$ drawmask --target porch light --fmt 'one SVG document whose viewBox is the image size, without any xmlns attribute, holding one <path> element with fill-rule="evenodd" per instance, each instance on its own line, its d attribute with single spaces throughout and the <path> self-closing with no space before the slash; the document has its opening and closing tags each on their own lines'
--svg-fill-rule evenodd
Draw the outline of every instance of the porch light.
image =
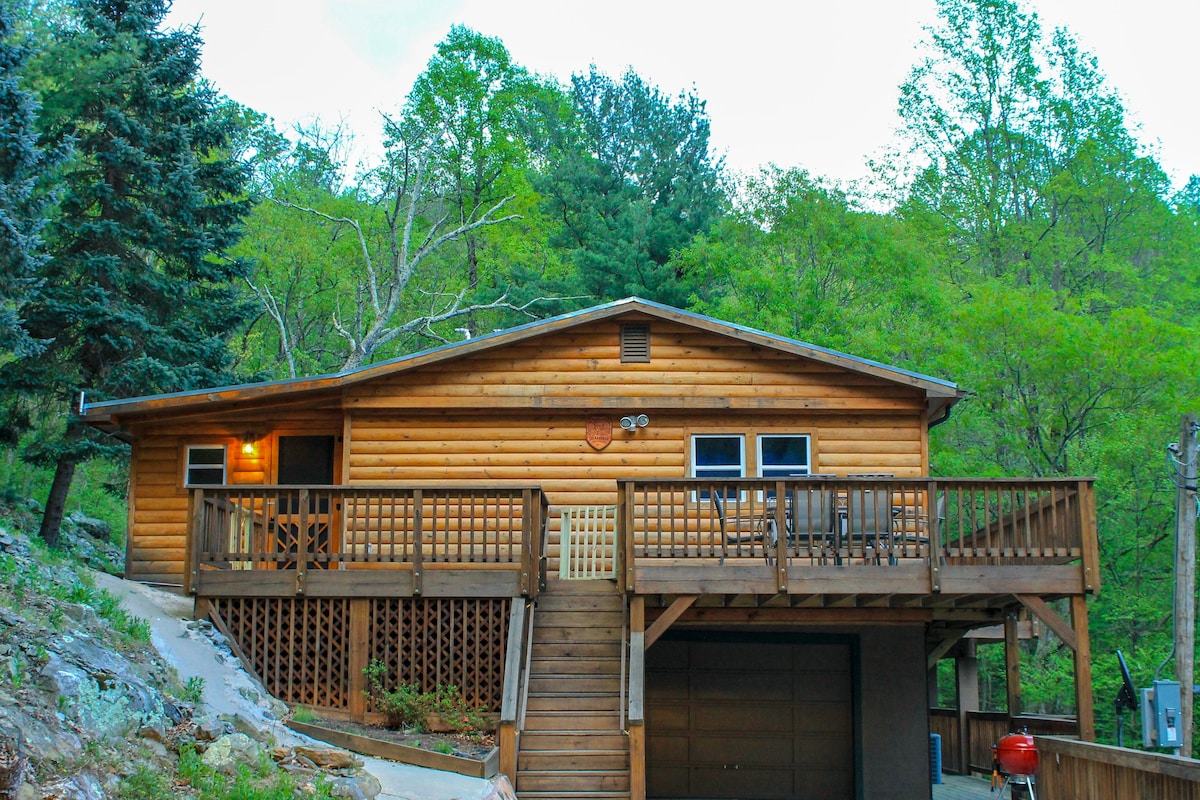
<svg viewBox="0 0 1200 800">
<path fill-rule="evenodd" d="M 622 417 L 620 421 L 620 425 L 625 431 L 634 432 L 639 428 L 646 427 L 649 423 L 648 415 L 643 414 L 631 415 Z"/>
<path fill-rule="evenodd" d="M 251 456 L 256 455 L 257 447 L 257 437 L 255 433 L 248 431 L 241 436 L 242 443 L 241 448 L 242 455 Z"/>
</svg>

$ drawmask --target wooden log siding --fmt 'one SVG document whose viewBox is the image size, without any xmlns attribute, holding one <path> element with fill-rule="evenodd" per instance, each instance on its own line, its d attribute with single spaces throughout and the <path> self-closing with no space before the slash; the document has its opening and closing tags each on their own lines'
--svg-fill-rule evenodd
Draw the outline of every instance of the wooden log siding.
<svg viewBox="0 0 1200 800">
<path fill-rule="evenodd" d="M 427 572 L 440 566 L 507 570 L 520 575 L 513 588 L 524 594 L 536 594 L 540 559 L 545 549 L 546 498 L 537 487 L 244 487 L 193 489 L 195 514 L 190 590 L 195 594 L 304 594 L 314 589 L 328 595 L 377 593 L 381 596 L 420 593 Z M 386 586 L 354 579 L 327 581 L 309 571 L 402 567 L 410 572 L 406 580 Z M 507 582 L 484 581 L 466 593 L 510 594 Z M 217 575 L 212 571 L 256 570 L 255 578 Z M 261 570 L 275 570 L 274 576 L 264 575 Z"/>
<path fill-rule="evenodd" d="M 643 401 L 656 407 L 822 409 L 920 412 L 926 407 L 923 393 L 915 388 L 687 326 L 657 320 L 651 323 L 651 362 L 634 364 L 619 361 L 619 320 L 607 320 L 448 362 L 439 363 L 349 388 L 346 397 L 347 407 L 358 409 L 379 408 L 478 408 L 482 396 L 492 408 L 528 408 L 533 401 L 543 408 L 613 408 L 613 399 Z"/>
<path fill-rule="evenodd" d="M 892 418 L 865 414 L 746 414 L 735 424 L 724 414 L 650 410 L 650 425 L 631 434 L 619 429 L 619 414 L 607 415 L 614 429 L 612 442 L 602 450 L 594 450 L 585 440 L 587 413 L 543 412 L 535 418 L 517 412 L 420 414 L 351 413 L 347 469 L 350 483 L 380 484 L 392 481 L 419 482 L 429 485 L 528 481 L 541 485 L 550 502 L 549 568 L 558 570 L 560 513 L 565 508 L 616 504 L 616 480 L 627 478 L 682 478 L 687 474 L 691 436 L 698 433 L 809 434 L 813 471 L 886 472 L 911 479 L 925 474 L 921 415 Z M 748 470 L 754 471 L 752 440 L 747 441 Z"/>
</svg>

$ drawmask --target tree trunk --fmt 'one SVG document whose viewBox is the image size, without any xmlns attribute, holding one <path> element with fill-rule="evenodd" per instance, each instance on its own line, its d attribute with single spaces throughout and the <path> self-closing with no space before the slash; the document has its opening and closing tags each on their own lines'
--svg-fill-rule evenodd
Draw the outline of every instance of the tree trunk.
<svg viewBox="0 0 1200 800">
<path fill-rule="evenodd" d="M 57 545 L 66 502 L 75 469 L 78 462 L 78 456 L 69 452 L 59 458 L 42 519 L 40 535 L 48 546 L 53 547 Z"/>
</svg>

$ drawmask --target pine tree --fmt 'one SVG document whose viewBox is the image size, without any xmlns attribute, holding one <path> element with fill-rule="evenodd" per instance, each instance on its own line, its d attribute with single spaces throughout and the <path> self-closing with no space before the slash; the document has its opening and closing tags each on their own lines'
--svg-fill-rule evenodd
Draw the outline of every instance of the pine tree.
<svg viewBox="0 0 1200 800">
<path fill-rule="evenodd" d="M 19 75 L 27 55 L 25 45 L 14 35 L 11 9 L 0 4 L 0 361 L 31 354 L 38 349 L 38 343 L 29 336 L 20 319 L 19 310 L 36 285 L 37 270 L 44 261 L 40 236 L 44 221 L 43 217 L 44 203 L 35 191 L 37 176 L 48 160 L 45 154 L 37 145 L 35 123 L 37 104 L 33 95 L 19 85 Z"/>
<path fill-rule="evenodd" d="M 60 211 L 45 231 L 50 258 L 43 271 L 41 289 L 23 311 L 32 336 L 49 341 L 41 354 L 11 363 L 0 375 L 0 386 L 52 398 L 65 407 L 83 391 L 92 399 L 183 390 L 226 379 L 231 363 L 226 342 L 250 313 L 239 286 L 246 265 L 222 255 L 239 236 L 239 225 L 250 207 L 245 195 L 248 171 L 227 154 L 233 126 L 218 112 L 216 93 L 198 79 L 200 39 L 195 29 L 160 32 L 158 27 L 170 4 L 163 0 L 74 0 L 71 8 L 77 18 L 59 27 L 56 41 L 42 60 L 42 133 L 49 141 L 74 141 L 74 154 L 62 169 Z M 56 542 L 65 500 L 76 465 L 86 458 L 112 451 L 113 444 L 96 437 L 68 416 L 61 436 L 41 440 L 26 456 L 57 467 L 40 532 L 48 543 Z"/>
</svg>

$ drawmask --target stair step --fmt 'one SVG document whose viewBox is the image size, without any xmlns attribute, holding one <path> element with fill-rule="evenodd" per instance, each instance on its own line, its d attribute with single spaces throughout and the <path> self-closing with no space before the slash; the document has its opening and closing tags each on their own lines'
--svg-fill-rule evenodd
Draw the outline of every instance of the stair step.
<svg viewBox="0 0 1200 800">
<path fill-rule="evenodd" d="M 559 627 L 575 629 L 580 628 L 602 628 L 611 627 L 620 630 L 623 622 L 620 610 L 586 610 L 544 611 L 540 608 L 535 614 L 535 626 L 548 627 Z"/>
<path fill-rule="evenodd" d="M 527 706 L 529 714 L 538 711 L 618 711 L 620 703 L 619 693 L 602 692 L 598 693 L 561 693 L 529 694 Z"/>
<path fill-rule="evenodd" d="M 527 771 L 519 768 L 517 772 L 517 784 L 520 788 L 520 797 L 525 797 L 528 792 L 545 791 L 620 791 L 628 792 L 630 788 L 630 778 L 628 770 L 560 771 Z"/>
<path fill-rule="evenodd" d="M 549 658 L 537 653 L 535 648 L 531 661 L 531 674 L 581 674 L 604 675 L 620 675 L 621 663 L 619 658 L 588 659 L 576 657 L 558 658 Z"/>
<path fill-rule="evenodd" d="M 588 659 L 599 658 L 606 659 L 611 658 L 620 660 L 621 647 L 618 641 L 609 642 L 553 643 L 546 642 L 536 643 L 533 649 L 533 659 L 572 658 L 583 658 Z"/>
<path fill-rule="evenodd" d="M 546 771 L 552 769 L 564 771 L 579 770 L 629 770 L 629 755 L 627 751 L 619 750 L 562 751 L 548 750 L 546 751 L 530 751 L 520 754 L 519 770 Z"/>
<path fill-rule="evenodd" d="M 526 718 L 526 731 L 620 731 L 620 719 L 618 710 L 603 711 L 556 710 L 528 711 Z"/>
<path fill-rule="evenodd" d="M 537 615 L 566 611 L 580 611 L 589 610 L 622 612 L 622 598 L 615 593 L 611 595 L 597 594 L 540 594 L 537 603 Z"/>
<path fill-rule="evenodd" d="M 527 730 L 520 735 L 520 751 L 522 755 L 529 751 L 559 751 L 566 750 L 587 752 L 594 751 L 628 750 L 628 738 L 625 734 L 613 731 L 587 732 L 580 731 L 560 732 L 548 732 Z"/>
<path fill-rule="evenodd" d="M 528 686 L 530 692 L 544 695 L 551 694 L 576 693 L 620 693 L 620 680 L 618 675 L 605 675 L 601 676 L 562 674 L 540 674 L 534 673 L 530 675 Z"/>
<path fill-rule="evenodd" d="M 540 596 L 567 594 L 600 594 L 617 595 L 616 581 L 607 579 L 587 580 L 562 580 L 556 577 L 548 576 L 546 591 Z"/>
<path fill-rule="evenodd" d="M 585 628 L 559 627 L 535 618 L 533 637 L 534 644 L 543 643 L 563 644 L 570 643 L 604 643 L 608 642 L 617 643 L 621 641 L 622 631 L 619 622 L 616 626 L 608 627 L 591 627 Z"/>
</svg>

